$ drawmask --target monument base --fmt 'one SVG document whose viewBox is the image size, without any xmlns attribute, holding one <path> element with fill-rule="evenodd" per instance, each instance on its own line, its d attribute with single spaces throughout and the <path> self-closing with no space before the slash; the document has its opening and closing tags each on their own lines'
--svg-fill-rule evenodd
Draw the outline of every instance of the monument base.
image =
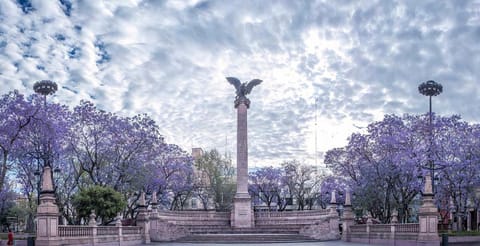
<svg viewBox="0 0 480 246">
<path fill-rule="evenodd" d="M 253 218 L 253 214 L 251 202 L 251 198 L 248 193 L 244 194 L 240 193 L 235 195 L 234 201 L 234 205 L 231 216 L 231 227 L 234 228 L 250 228 L 254 227 Z"/>
<path fill-rule="evenodd" d="M 437 229 L 438 221 L 438 210 L 434 202 L 433 198 L 433 194 L 424 194 L 422 200 L 422 205 L 419 209 L 418 213 L 419 219 L 419 233 L 417 242 L 417 245 L 436 245 L 440 242 L 440 238 L 438 235 L 438 227 Z"/>
</svg>

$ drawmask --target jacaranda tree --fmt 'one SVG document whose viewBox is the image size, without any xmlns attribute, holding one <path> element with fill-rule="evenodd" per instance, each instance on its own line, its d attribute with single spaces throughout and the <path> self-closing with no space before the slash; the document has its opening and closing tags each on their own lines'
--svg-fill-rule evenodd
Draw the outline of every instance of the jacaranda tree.
<svg viewBox="0 0 480 246">
<path fill-rule="evenodd" d="M 411 218 L 410 208 L 415 199 L 422 189 L 423 182 L 421 178 L 433 169 L 435 174 L 434 181 L 437 204 L 445 210 L 452 210 L 451 206 L 446 206 L 452 202 L 457 206 L 453 210 L 459 212 L 468 198 L 474 197 L 473 192 L 479 181 L 479 159 L 480 155 L 478 137 L 478 125 L 474 125 L 461 121 L 459 116 L 443 117 L 435 117 L 431 129 L 428 122 L 428 115 L 406 115 L 402 117 L 393 115 L 386 115 L 382 121 L 371 123 L 368 127 L 366 133 L 356 133 L 352 134 L 346 147 L 329 150 L 325 157 L 325 162 L 337 176 L 344 177 L 355 194 L 354 206 L 364 209 L 383 222 L 390 222 L 393 209 L 398 209 L 400 220 L 406 222 Z M 428 158 L 432 158 L 434 166 L 428 166 Z"/>
</svg>

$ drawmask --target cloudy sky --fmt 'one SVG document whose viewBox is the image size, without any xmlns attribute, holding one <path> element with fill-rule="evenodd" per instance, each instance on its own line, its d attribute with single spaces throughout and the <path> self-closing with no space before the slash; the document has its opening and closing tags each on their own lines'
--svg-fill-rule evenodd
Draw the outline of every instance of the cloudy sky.
<svg viewBox="0 0 480 246">
<path fill-rule="evenodd" d="M 292 1 L 259 1 L 141 0 L 101 1 L 48 0 L 1 0 L 0 8 L 0 94 L 16 89 L 30 95 L 34 81 L 49 79 L 58 82 L 60 89 L 51 100 L 73 106 L 83 99 L 92 101 L 105 110 L 131 116 L 145 112 L 156 120 L 168 142 L 175 143 L 188 150 L 192 147 L 217 150 L 236 156 L 236 112 L 233 105 L 235 89 L 225 80 L 226 76 L 238 77 L 242 82 L 257 78 L 264 80 L 249 96 L 252 103 L 249 112 L 249 154 L 250 166 L 274 165 L 286 160 L 296 159 L 311 164 L 323 162 L 323 152 L 344 145 L 348 136 L 373 121 L 381 120 L 384 114 L 420 114 L 428 111 L 428 99 L 418 93 L 418 84 L 431 79 L 444 85 L 444 93 L 434 100 L 433 110 L 443 115 L 459 114 L 467 121 L 480 122 L 480 0 L 462 1 L 416 0 L 394 1 L 374 0 L 356 1 Z"/>
</svg>

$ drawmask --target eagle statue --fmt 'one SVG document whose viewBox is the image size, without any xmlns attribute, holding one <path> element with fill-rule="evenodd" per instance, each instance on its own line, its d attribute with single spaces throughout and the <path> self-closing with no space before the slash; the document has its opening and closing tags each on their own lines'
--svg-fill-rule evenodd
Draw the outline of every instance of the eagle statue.
<svg viewBox="0 0 480 246">
<path fill-rule="evenodd" d="M 240 80 L 234 77 L 226 77 L 227 81 L 235 87 L 236 91 L 236 98 L 245 98 L 246 95 L 251 93 L 252 88 L 257 85 L 258 85 L 263 81 L 259 79 L 254 79 L 247 83 L 248 82 L 241 83 Z"/>
</svg>

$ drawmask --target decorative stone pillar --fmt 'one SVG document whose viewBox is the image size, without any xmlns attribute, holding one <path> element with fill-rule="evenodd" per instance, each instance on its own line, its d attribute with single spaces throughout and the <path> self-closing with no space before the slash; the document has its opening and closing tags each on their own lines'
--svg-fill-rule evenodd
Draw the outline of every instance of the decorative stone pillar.
<svg viewBox="0 0 480 246">
<path fill-rule="evenodd" d="M 149 217 L 146 203 L 145 198 L 145 192 L 142 191 L 141 194 L 139 204 L 139 212 L 137 216 L 137 225 L 141 227 L 142 227 L 142 242 L 145 244 L 150 244 L 151 240 L 150 239 L 150 228 Z"/>
<path fill-rule="evenodd" d="M 342 230 L 343 228 L 342 235 L 342 240 L 345 241 L 350 241 L 350 226 L 354 224 L 354 213 L 353 215 L 351 200 L 350 191 L 347 189 L 346 191 L 345 202 L 342 221 L 343 219 Z"/>
<path fill-rule="evenodd" d="M 331 194 L 330 208 L 329 215 L 329 221 L 330 233 L 334 238 L 339 239 L 340 239 L 339 226 L 339 216 L 337 210 L 336 193 L 334 189 Z"/>
<path fill-rule="evenodd" d="M 154 231 L 158 230 L 160 221 L 159 220 L 158 208 L 157 197 L 155 190 L 152 195 L 152 199 L 150 204 L 152 209 L 149 219 L 150 219 L 150 234 L 154 234 L 153 230 Z"/>
<path fill-rule="evenodd" d="M 250 104 L 250 100 L 245 97 L 240 97 L 235 100 L 235 108 L 237 108 L 237 182 L 237 188 L 234 200 L 234 207 L 232 213 L 231 222 L 232 228 L 249 228 L 253 227 L 253 212 L 251 202 L 251 198 L 248 192 L 248 152 L 247 129 L 247 110 Z"/>
<path fill-rule="evenodd" d="M 119 245 L 122 245 L 123 239 L 122 220 L 121 222 L 122 217 L 119 213 L 118 215 L 115 223 L 115 225 L 118 229 L 118 241 Z"/>
<path fill-rule="evenodd" d="M 467 219 L 467 231 L 471 231 L 472 225 L 472 220 L 471 213 L 469 208 L 466 208 L 465 211 Z"/>
<path fill-rule="evenodd" d="M 438 210 L 434 202 L 434 195 L 432 189 L 432 179 L 428 173 L 425 178 L 425 185 L 424 192 L 422 198 L 422 205 L 419 210 L 418 214 L 419 218 L 419 232 L 418 236 L 417 245 L 439 245 L 440 241 L 438 234 Z"/>
<path fill-rule="evenodd" d="M 60 245 L 59 237 L 58 232 L 58 220 L 59 214 L 58 207 L 55 202 L 55 197 L 53 185 L 52 175 L 52 171 L 50 166 L 46 166 L 43 168 L 42 179 L 42 184 L 40 194 L 40 203 L 37 209 L 37 218 L 36 241 L 36 245 L 43 246 Z"/>
<path fill-rule="evenodd" d="M 88 224 L 91 228 L 92 226 L 92 245 L 97 245 L 98 240 L 97 237 L 97 224 L 95 210 L 91 210 L 91 214 L 89 216 L 89 222 Z"/>
<path fill-rule="evenodd" d="M 394 209 L 392 213 L 392 217 L 391 222 L 393 224 L 397 224 L 398 222 L 398 213 L 397 209 Z"/>
<path fill-rule="evenodd" d="M 336 193 L 334 189 L 331 193 L 331 199 L 329 207 L 329 214 L 332 215 L 337 215 L 338 217 L 337 206 L 336 197 Z"/>
<path fill-rule="evenodd" d="M 373 220 L 371 219 L 373 219 L 370 213 L 367 210 L 367 216 L 366 227 L 367 225 L 366 231 L 369 239 L 370 237 L 370 228 L 371 230 L 370 226 L 373 224 Z"/>
</svg>

